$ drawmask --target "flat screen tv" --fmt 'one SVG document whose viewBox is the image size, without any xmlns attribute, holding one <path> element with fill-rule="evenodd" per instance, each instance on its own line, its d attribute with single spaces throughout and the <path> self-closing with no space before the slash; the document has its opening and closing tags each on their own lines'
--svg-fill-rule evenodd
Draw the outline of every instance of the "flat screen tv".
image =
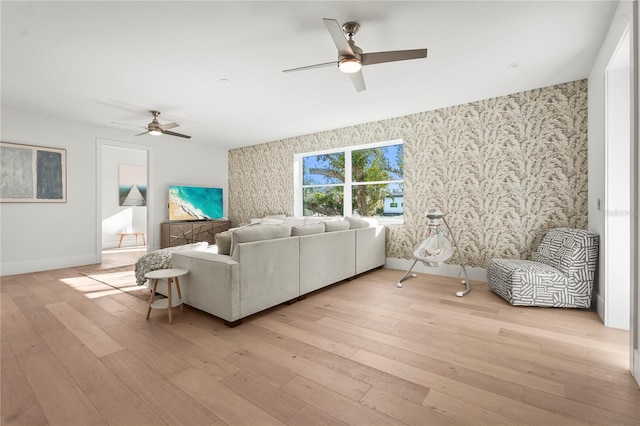
<svg viewBox="0 0 640 426">
<path fill-rule="evenodd" d="M 169 185 L 169 220 L 204 220 L 219 219 L 223 217 L 223 199 L 222 188 L 199 186 Z"/>
</svg>

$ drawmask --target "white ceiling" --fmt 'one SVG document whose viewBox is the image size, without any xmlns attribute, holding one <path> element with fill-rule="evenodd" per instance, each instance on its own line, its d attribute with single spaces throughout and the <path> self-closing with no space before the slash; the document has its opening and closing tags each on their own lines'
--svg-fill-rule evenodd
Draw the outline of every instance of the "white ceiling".
<svg viewBox="0 0 640 426">
<path fill-rule="evenodd" d="M 494 1 L 407 1 L 296 1 L 97 2 L 1 1 L 2 108 L 29 112 L 75 122 L 110 127 L 128 136 L 138 132 L 135 128 L 110 124 L 114 121 L 144 126 L 151 120 L 149 109 L 161 110 L 160 122 L 177 121 L 181 126 L 173 130 L 193 136 L 189 143 L 209 143 L 228 148 L 244 146 L 439 108 L 579 79 L 587 77 L 610 23 L 618 1 Z M 332 67 L 285 74 L 281 70 L 335 60 L 336 50 L 323 22 L 324 17 L 359 22 L 362 27 L 354 40 L 365 52 L 428 48 L 428 59 L 373 65 L 363 68 L 367 90 L 357 94 L 346 75 Z"/>
</svg>

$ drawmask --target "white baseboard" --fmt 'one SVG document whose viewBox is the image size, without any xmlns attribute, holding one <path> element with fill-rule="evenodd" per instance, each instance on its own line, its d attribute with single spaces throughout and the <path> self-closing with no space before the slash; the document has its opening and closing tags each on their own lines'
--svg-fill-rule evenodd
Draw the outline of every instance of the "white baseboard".
<svg viewBox="0 0 640 426">
<path fill-rule="evenodd" d="M 99 262 L 96 255 L 92 254 L 93 255 L 87 255 L 58 258 L 53 258 L 30 261 L 22 262 L 13 262 L 0 264 L 0 276 L 4 276 L 36 272 L 86 265 L 95 264 Z"/>
<path fill-rule="evenodd" d="M 458 265 L 445 265 L 438 267 L 430 267 L 426 266 L 421 262 L 417 262 L 412 272 L 463 278 L 462 268 Z M 406 271 L 410 268 L 414 261 L 407 259 L 386 258 L 385 268 Z M 486 281 L 486 268 L 470 267 L 466 267 L 467 273 L 470 280 Z"/>
<path fill-rule="evenodd" d="M 638 385 L 640 385 L 640 352 L 638 349 L 634 349 L 633 358 L 634 356 L 633 363 L 632 372 L 631 372 Z"/>
<path fill-rule="evenodd" d="M 598 293 L 597 295 L 596 293 L 596 307 L 597 313 L 603 324 L 607 325 L 606 324 L 604 316 L 605 315 L 604 300 L 602 296 Z"/>
</svg>

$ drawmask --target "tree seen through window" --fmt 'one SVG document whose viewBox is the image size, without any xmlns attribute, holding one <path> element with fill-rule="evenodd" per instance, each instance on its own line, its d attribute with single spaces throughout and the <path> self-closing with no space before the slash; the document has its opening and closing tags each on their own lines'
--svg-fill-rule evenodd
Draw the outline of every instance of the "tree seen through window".
<svg viewBox="0 0 640 426">
<path fill-rule="evenodd" d="M 308 216 L 329 216 L 345 214 L 345 188 L 349 188 L 351 194 L 350 209 L 354 215 L 365 216 L 385 216 L 402 215 L 402 207 L 398 207 L 397 199 L 402 196 L 403 170 L 403 147 L 401 143 L 369 148 L 346 149 L 341 152 L 306 156 L 302 158 L 303 174 L 302 184 L 303 200 L 303 215 Z M 393 201 L 386 207 L 385 199 Z M 396 204 L 392 210 L 387 208 L 392 204 Z"/>
</svg>

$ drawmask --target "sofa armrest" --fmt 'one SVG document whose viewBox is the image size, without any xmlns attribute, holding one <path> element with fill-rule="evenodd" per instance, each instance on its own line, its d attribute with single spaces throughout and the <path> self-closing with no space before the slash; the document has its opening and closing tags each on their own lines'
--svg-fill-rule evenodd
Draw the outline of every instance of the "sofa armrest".
<svg viewBox="0 0 640 426">
<path fill-rule="evenodd" d="M 240 315 L 244 317 L 298 297 L 299 293 L 299 265 L 300 261 L 299 250 L 299 237 L 286 237 L 267 240 L 241 243 L 236 245 L 233 254 L 233 258 L 238 260 L 239 269 Z"/>
<path fill-rule="evenodd" d="M 205 252 L 190 251 L 173 254 L 172 262 L 174 267 L 187 269 L 190 273 L 180 278 L 184 301 L 189 305 L 230 322 L 236 321 L 241 318 L 240 307 L 239 264 L 229 256 Z"/>
<path fill-rule="evenodd" d="M 372 227 L 355 229 L 356 233 L 356 275 L 384 265 L 386 261 L 386 238 L 384 225 Z"/>
</svg>

